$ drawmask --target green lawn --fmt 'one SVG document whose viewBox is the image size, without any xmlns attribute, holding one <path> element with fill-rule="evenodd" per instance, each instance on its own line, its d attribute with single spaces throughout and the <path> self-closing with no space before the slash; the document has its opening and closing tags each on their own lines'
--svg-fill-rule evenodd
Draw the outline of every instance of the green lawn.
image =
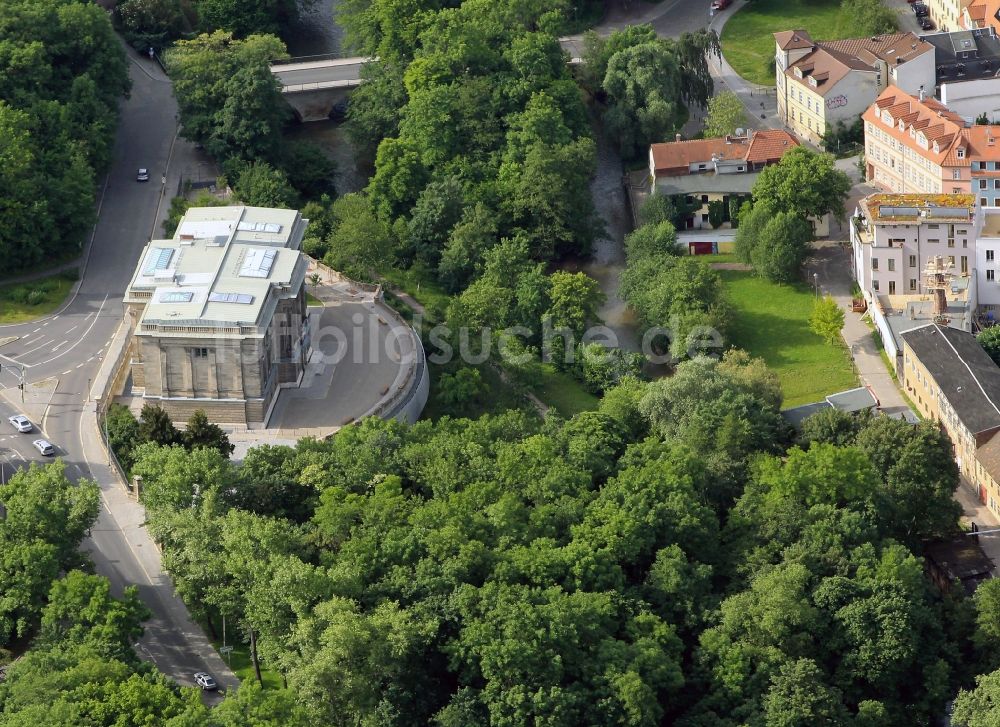
<svg viewBox="0 0 1000 727">
<path fill-rule="evenodd" d="M 599 399 L 584 389 L 581 383 L 568 374 L 557 370 L 553 364 L 542 364 L 541 369 L 541 380 L 531 388 L 533 393 L 544 403 L 553 408 L 561 415 L 568 418 L 583 411 L 596 409 L 599 403 Z"/>
<path fill-rule="evenodd" d="M 0 286 L 0 325 L 21 323 L 35 319 L 51 313 L 62 305 L 73 286 L 75 276 L 67 273 L 22 284 Z"/>
<path fill-rule="evenodd" d="M 743 271 L 719 270 L 735 311 L 730 337 L 731 343 L 762 359 L 777 373 L 782 384 L 785 407 L 820 401 L 825 395 L 857 386 L 858 382 L 845 347 L 827 344 L 809 329 L 808 321 L 814 298 L 808 286 L 785 286 L 773 284 Z"/>
<path fill-rule="evenodd" d="M 219 654 L 223 661 L 227 662 L 241 682 L 256 681 L 256 677 L 254 671 L 248 645 L 233 641 L 234 632 L 227 632 L 227 644 L 234 647 L 232 652 L 226 656 Z M 282 680 L 278 672 L 267 670 L 262 663 L 261 668 L 261 675 L 264 689 L 278 689 L 283 688 Z M 213 647 L 217 650 L 222 646 L 222 640 L 212 640 Z M 216 626 L 221 631 L 221 621 Z M 210 636 L 210 632 L 205 628 L 206 635 Z"/>
<path fill-rule="evenodd" d="M 774 72 L 773 65 L 775 46 L 772 33 L 785 30 L 806 29 L 814 40 L 835 40 L 860 36 L 853 18 L 842 12 L 840 0 L 754 0 L 728 20 L 722 32 L 721 41 L 725 57 L 737 73 L 749 82 L 769 86 L 774 86 Z"/>
<path fill-rule="evenodd" d="M 318 306 L 322 307 L 323 303 L 320 299 L 316 298 L 313 294 L 307 291 L 306 294 L 307 306 Z"/>
</svg>

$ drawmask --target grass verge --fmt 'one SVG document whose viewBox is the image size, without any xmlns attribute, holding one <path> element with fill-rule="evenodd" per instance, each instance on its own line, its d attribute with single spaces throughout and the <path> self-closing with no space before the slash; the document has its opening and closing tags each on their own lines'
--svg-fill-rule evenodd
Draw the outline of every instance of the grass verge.
<svg viewBox="0 0 1000 727">
<path fill-rule="evenodd" d="M 593 410 L 598 407 L 599 399 L 588 391 L 572 376 L 555 368 L 550 362 L 540 367 L 540 379 L 529 388 L 543 403 L 553 408 L 561 415 L 568 418 L 583 411 Z"/>
<path fill-rule="evenodd" d="M 734 311 L 729 339 L 733 345 L 745 349 L 753 356 L 763 358 L 770 368 L 776 372 L 782 384 L 785 406 L 790 407 L 821 400 L 825 395 L 855 387 L 859 384 L 845 347 L 827 344 L 809 328 L 808 319 L 815 299 L 808 286 L 777 285 L 756 277 L 750 272 L 720 269 L 719 274 L 723 280 Z"/>
<path fill-rule="evenodd" d="M 233 647 L 233 651 L 226 656 L 220 654 L 221 659 L 229 665 L 241 682 L 256 681 L 255 675 L 248 645 L 232 640 L 233 633 L 227 633 L 227 644 Z M 279 672 L 268 670 L 262 663 L 261 668 L 261 675 L 264 689 L 283 689 L 283 683 Z M 212 646 L 217 650 L 223 645 L 221 639 L 211 639 Z M 211 633 L 209 629 L 204 629 L 206 635 L 210 637 Z M 221 620 L 217 627 L 221 634 Z"/>
<path fill-rule="evenodd" d="M 61 306 L 70 292 L 76 278 L 76 269 L 50 277 L 24 283 L 0 286 L 0 325 L 23 323 L 50 314 Z"/>
<path fill-rule="evenodd" d="M 726 59 L 737 73 L 750 83 L 774 86 L 774 60 L 775 44 L 772 34 L 782 30 L 805 29 L 814 40 L 835 40 L 860 36 L 854 18 L 842 11 L 840 0 L 753 0 L 727 21 L 721 36 L 721 44 Z"/>
</svg>

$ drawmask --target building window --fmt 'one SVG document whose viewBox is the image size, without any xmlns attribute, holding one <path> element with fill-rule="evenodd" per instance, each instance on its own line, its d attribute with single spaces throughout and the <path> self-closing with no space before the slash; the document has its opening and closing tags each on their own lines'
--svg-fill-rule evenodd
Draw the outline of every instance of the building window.
<svg viewBox="0 0 1000 727">
<path fill-rule="evenodd" d="M 889 290 L 888 291 L 889 295 L 894 295 L 895 293 L 895 281 L 889 281 L 888 286 L 889 286 Z"/>
<path fill-rule="evenodd" d="M 916 267 L 916 255 L 909 255 L 908 261 L 909 263 L 909 267 L 913 268 Z"/>
<path fill-rule="evenodd" d="M 917 283 L 916 279 L 911 278 L 910 280 L 909 278 L 909 290 L 912 291 L 916 291 Z"/>
<path fill-rule="evenodd" d="M 877 292 L 879 291 L 879 282 L 877 279 L 873 279 L 872 282 L 872 286 L 874 291 Z"/>
<path fill-rule="evenodd" d="M 895 260 L 891 258 L 887 261 L 888 265 L 888 269 L 890 272 L 895 270 L 895 264 L 894 266 Z"/>
<path fill-rule="evenodd" d="M 948 239 L 947 247 L 952 248 L 956 247 L 955 246 L 955 240 L 951 238 Z"/>
<path fill-rule="evenodd" d="M 995 277 L 995 271 L 991 269 L 986 271 L 986 280 L 989 281 L 994 281 Z"/>
<path fill-rule="evenodd" d="M 701 194 L 701 200 L 702 204 L 706 204 L 709 202 L 709 198 L 707 194 L 703 194 L 702 196 Z"/>
<path fill-rule="evenodd" d="M 980 179 L 979 182 L 979 188 L 983 190 L 987 189 L 987 181 L 989 180 L 984 179 Z"/>
<path fill-rule="evenodd" d="M 968 260 L 967 256 L 962 255 L 961 258 L 961 271 L 964 275 L 968 273 Z"/>
<path fill-rule="evenodd" d="M 987 198 L 983 197 L 981 198 L 980 199 L 980 205 L 983 206 L 987 206 Z"/>
<path fill-rule="evenodd" d="M 993 182 L 993 186 L 994 190 L 1000 190 L 1000 179 L 994 179 Z"/>
<path fill-rule="evenodd" d="M 201 347 L 203 348 L 196 348 L 192 349 L 192 353 L 195 358 L 208 358 L 208 348 Z"/>
<path fill-rule="evenodd" d="M 957 158 L 962 159 L 966 158 L 965 157 L 965 152 L 964 148 L 961 147 L 957 149 Z"/>
<path fill-rule="evenodd" d="M 877 271 L 879 269 L 878 262 L 878 258 L 872 258 L 871 262 L 872 268 L 873 271 Z"/>
<path fill-rule="evenodd" d="M 994 259 L 994 250 L 986 250 L 985 253 L 985 257 L 986 261 L 993 261 Z"/>
</svg>

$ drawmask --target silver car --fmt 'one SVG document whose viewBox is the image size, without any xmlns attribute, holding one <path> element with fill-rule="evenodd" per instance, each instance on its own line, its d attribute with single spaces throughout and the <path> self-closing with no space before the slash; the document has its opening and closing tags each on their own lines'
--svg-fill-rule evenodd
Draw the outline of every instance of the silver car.
<svg viewBox="0 0 1000 727">
<path fill-rule="evenodd" d="M 8 418 L 9 423 L 18 431 L 22 433 L 28 433 L 32 431 L 33 425 L 29 419 L 23 415 L 15 415 Z"/>
<path fill-rule="evenodd" d="M 198 672 L 194 674 L 194 678 L 198 686 L 205 690 L 209 691 L 217 689 L 217 683 L 211 675 L 205 672 Z"/>
<path fill-rule="evenodd" d="M 33 446 L 44 456 L 55 455 L 55 448 L 51 443 L 44 439 L 37 439 L 32 442 Z"/>
</svg>

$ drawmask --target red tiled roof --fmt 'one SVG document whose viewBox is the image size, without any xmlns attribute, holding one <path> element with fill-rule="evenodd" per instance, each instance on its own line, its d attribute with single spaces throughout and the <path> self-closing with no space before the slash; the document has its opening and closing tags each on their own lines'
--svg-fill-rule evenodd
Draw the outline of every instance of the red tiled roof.
<svg viewBox="0 0 1000 727">
<path fill-rule="evenodd" d="M 924 157 L 930 159 L 943 166 L 967 166 L 973 160 L 1000 160 L 1000 127 L 989 125 L 967 126 L 963 118 L 932 97 L 921 101 L 895 87 L 887 87 L 863 115 L 864 121 L 879 125 L 880 129 Z M 910 138 L 910 127 L 923 133 L 928 141 L 929 149 L 921 148 L 915 138 Z M 887 111 L 895 121 L 891 129 L 881 119 L 882 111 Z M 899 120 L 904 121 L 904 129 L 899 128 Z M 960 148 L 964 151 L 962 157 L 957 156 Z M 935 141 L 939 151 L 934 151 Z"/>
<path fill-rule="evenodd" d="M 806 30 L 789 30 L 773 33 L 773 35 L 778 46 L 783 50 L 799 49 L 811 47 L 813 42 Z"/>
<path fill-rule="evenodd" d="M 800 144 L 795 136 L 783 130 L 777 129 L 753 131 L 750 138 L 732 137 L 728 143 L 725 137 L 651 144 L 650 148 L 655 171 L 666 173 L 673 170 L 686 175 L 691 164 L 710 162 L 713 158 L 721 160 L 744 160 L 751 164 L 758 164 L 776 161 L 789 149 Z"/>
<path fill-rule="evenodd" d="M 700 139 L 651 144 L 650 149 L 652 154 L 655 171 L 677 169 L 682 169 L 686 174 L 689 164 L 711 161 L 714 155 L 724 159 L 735 159 L 742 158 L 748 146 L 745 140 L 739 139 L 727 144 L 725 138 Z"/>
<path fill-rule="evenodd" d="M 817 42 L 811 51 L 785 69 L 786 77 L 799 83 L 807 83 L 810 76 L 814 79 L 819 93 L 823 95 L 852 70 L 869 71 L 874 72 L 877 62 L 884 61 L 891 67 L 925 54 L 934 52 L 934 46 L 911 33 L 907 32 L 872 37 Z M 784 35 L 775 33 L 775 38 L 780 48 L 783 40 L 787 40 Z M 796 68 L 802 73 L 802 79 L 795 75 Z"/>
<path fill-rule="evenodd" d="M 750 144 L 745 156 L 747 162 L 753 164 L 763 163 L 780 159 L 787 150 L 799 145 L 797 138 L 789 132 L 779 129 L 758 130 L 753 134 Z"/>
</svg>

